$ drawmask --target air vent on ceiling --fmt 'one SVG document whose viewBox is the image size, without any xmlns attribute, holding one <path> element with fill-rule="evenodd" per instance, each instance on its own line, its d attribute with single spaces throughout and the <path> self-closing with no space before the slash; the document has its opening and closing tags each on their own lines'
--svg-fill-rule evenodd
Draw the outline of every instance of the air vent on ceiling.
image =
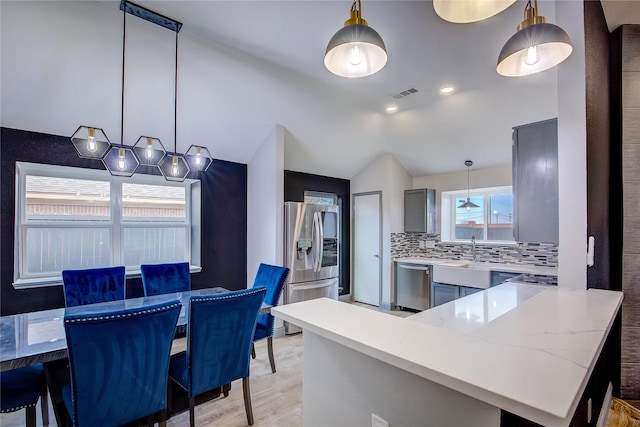
<svg viewBox="0 0 640 427">
<path fill-rule="evenodd" d="M 418 91 L 419 90 L 414 87 L 412 87 L 395 94 L 390 95 L 395 99 L 398 99 L 406 97 L 414 94 L 418 92 Z"/>
</svg>

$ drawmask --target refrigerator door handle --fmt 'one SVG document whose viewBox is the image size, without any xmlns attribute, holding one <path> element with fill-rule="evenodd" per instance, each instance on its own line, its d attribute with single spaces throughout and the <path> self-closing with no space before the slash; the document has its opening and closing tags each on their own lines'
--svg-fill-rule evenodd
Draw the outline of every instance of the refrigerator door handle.
<svg viewBox="0 0 640 427">
<path fill-rule="evenodd" d="M 321 241 L 319 240 L 320 236 L 319 220 L 319 216 L 318 212 L 314 212 L 313 217 L 312 235 L 313 257 L 313 271 L 318 273 L 319 269 L 319 265 L 320 245 Z"/>
<path fill-rule="evenodd" d="M 322 217 L 322 213 L 318 212 L 318 221 L 319 241 L 318 248 L 317 269 L 318 273 L 322 267 L 322 262 L 324 254 L 323 255 L 324 247 L 324 233 Z"/>
</svg>

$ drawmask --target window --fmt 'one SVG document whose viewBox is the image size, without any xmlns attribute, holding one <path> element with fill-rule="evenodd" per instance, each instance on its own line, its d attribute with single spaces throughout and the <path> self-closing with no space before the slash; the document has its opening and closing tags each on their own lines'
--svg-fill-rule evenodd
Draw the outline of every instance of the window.
<svg viewBox="0 0 640 427">
<path fill-rule="evenodd" d="M 17 162 L 15 259 L 14 286 L 19 287 L 61 282 L 61 270 L 126 265 L 128 274 L 137 272 L 142 263 L 177 262 L 199 260 L 199 244 L 199 236 L 192 236 L 191 227 L 199 224 L 199 212 L 191 213 L 192 198 L 199 198 L 199 181 L 188 180 L 183 183 L 168 183 L 161 176 L 135 175 L 130 178 L 113 177 L 105 171 L 23 163 Z M 198 206 L 200 200 L 192 200 Z"/>
<path fill-rule="evenodd" d="M 459 240 L 468 241 L 475 235 L 476 241 L 501 242 L 513 242 L 513 203 L 512 188 L 508 186 L 471 190 L 469 193 L 470 201 L 478 206 L 467 209 L 458 207 L 466 201 L 467 191 L 442 192 L 442 239 L 454 241 Z"/>
<path fill-rule="evenodd" d="M 338 195 L 334 193 L 329 193 L 313 191 L 305 190 L 304 193 L 304 202 L 307 203 L 319 204 L 328 205 L 338 205 Z"/>
</svg>

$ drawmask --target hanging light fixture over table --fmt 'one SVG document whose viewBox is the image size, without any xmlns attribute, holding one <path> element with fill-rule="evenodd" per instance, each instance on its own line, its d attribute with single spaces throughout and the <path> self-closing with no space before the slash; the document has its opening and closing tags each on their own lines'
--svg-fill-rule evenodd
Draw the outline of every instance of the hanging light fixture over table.
<svg viewBox="0 0 640 427">
<path fill-rule="evenodd" d="M 185 159 L 184 155 L 178 153 L 177 148 L 177 96 L 178 74 L 178 34 L 183 24 L 173 20 L 169 20 L 175 24 L 173 28 L 166 26 L 175 32 L 175 62 L 174 85 L 174 151 L 168 154 L 162 159 L 158 165 L 162 174 L 167 181 L 171 181 L 180 182 L 184 181 L 190 170 L 189 166 Z M 169 18 L 164 18 L 168 20 Z"/>
<path fill-rule="evenodd" d="M 480 206 L 470 201 L 469 191 L 470 185 L 470 169 L 469 169 L 473 164 L 474 163 L 470 160 L 466 160 L 465 162 L 465 166 L 467 166 L 468 172 L 468 194 L 466 202 L 457 207 L 460 208 L 464 208 L 468 211 L 472 210 L 470 209 L 472 208 L 476 208 Z"/>
<path fill-rule="evenodd" d="M 325 52 L 324 63 L 327 69 L 338 76 L 354 78 L 368 76 L 377 72 L 383 68 L 387 61 L 386 47 L 381 37 L 373 28 L 369 27 L 367 21 L 361 17 L 361 0 L 354 0 L 351 7 L 350 18 L 344 23 L 344 27 L 337 32 L 330 40 Z"/>
<path fill-rule="evenodd" d="M 123 8 L 123 34 L 122 57 L 122 71 L 121 94 L 121 139 L 119 145 L 112 145 L 102 160 L 105 167 L 113 176 L 124 176 L 129 177 L 133 175 L 139 165 L 139 161 L 134 154 L 132 147 L 124 146 L 124 127 L 125 85 L 125 70 L 126 48 L 126 12 Z"/>
<path fill-rule="evenodd" d="M 558 26 L 546 22 L 546 18 L 537 14 L 537 0 L 534 0 L 534 7 L 529 0 L 525 7 L 524 20 L 519 24 L 517 33 L 508 40 L 500 52 L 497 65 L 497 72 L 504 76 L 513 77 L 524 76 L 540 72 L 553 67 L 564 61 L 572 52 L 571 40 L 565 31 Z"/>
<path fill-rule="evenodd" d="M 513 4 L 517 0 L 433 0 L 433 6 L 436 13 L 444 20 L 454 23 L 469 23 L 483 20 L 491 17 L 501 12 Z"/>
</svg>

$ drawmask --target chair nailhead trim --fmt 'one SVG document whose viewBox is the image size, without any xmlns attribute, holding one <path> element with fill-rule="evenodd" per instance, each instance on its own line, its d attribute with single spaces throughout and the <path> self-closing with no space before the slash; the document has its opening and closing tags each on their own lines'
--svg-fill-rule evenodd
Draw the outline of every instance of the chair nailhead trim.
<svg viewBox="0 0 640 427">
<path fill-rule="evenodd" d="M 231 295 L 227 294 L 223 294 L 220 296 L 208 296 L 210 297 L 195 296 L 193 296 L 197 298 L 195 302 L 208 301 L 220 300 L 229 299 L 237 297 L 237 295 L 233 294 Z M 249 295 L 254 294 L 260 292 L 262 288 L 255 288 L 257 289 L 252 289 L 249 291 L 245 293 L 245 295 Z"/>
<path fill-rule="evenodd" d="M 65 319 L 64 322 L 69 323 L 83 322 L 101 320 L 119 318 L 126 318 L 133 317 L 144 314 L 165 311 L 177 307 L 181 306 L 180 302 L 151 309 L 146 309 L 134 312 L 123 314 L 105 315 L 97 316 L 75 319 Z"/>
<path fill-rule="evenodd" d="M 21 406 L 8 409 L 0 411 L 0 413 L 8 413 L 13 412 L 29 407 L 35 406 L 37 403 L 36 401 L 35 403 Z"/>
</svg>

